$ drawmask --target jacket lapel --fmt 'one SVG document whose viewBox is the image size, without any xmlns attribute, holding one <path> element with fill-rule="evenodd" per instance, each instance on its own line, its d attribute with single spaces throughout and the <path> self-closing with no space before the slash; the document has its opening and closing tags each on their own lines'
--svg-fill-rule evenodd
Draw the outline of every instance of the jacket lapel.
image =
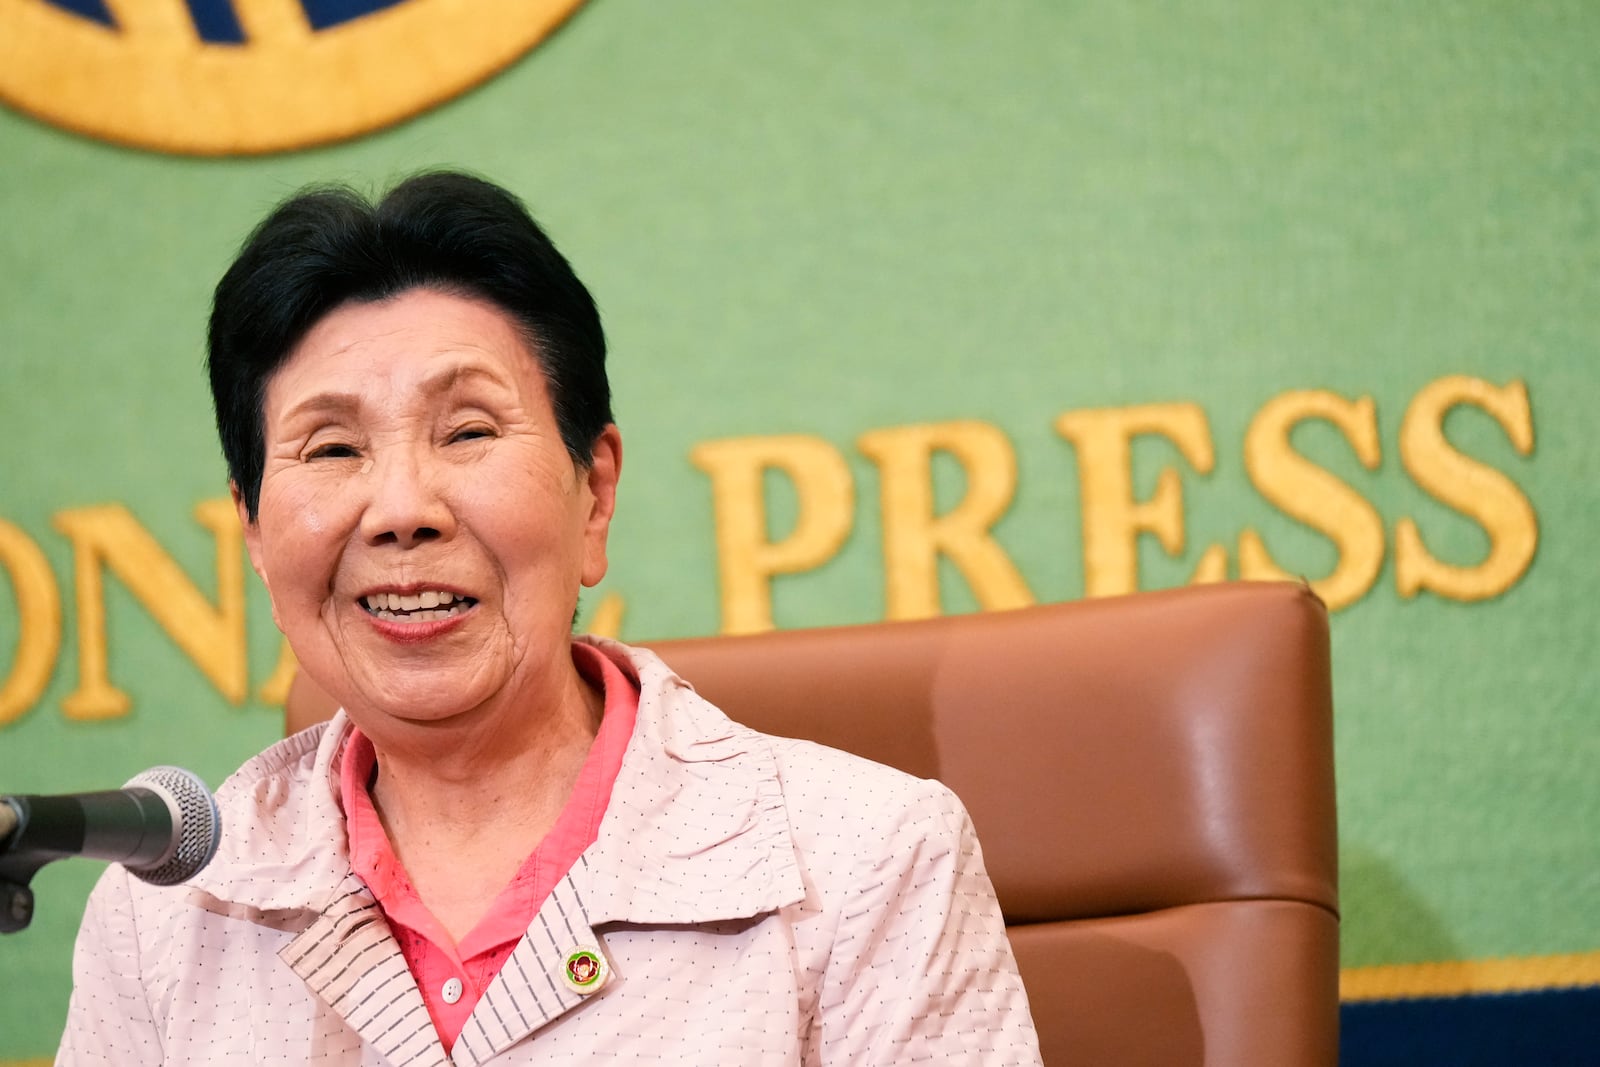
<svg viewBox="0 0 1600 1067">
<path fill-rule="evenodd" d="M 312 789 L 299 811 L 291 799 L 261 794 L 238 800 L 286 820 L 284 838 L 293 843 L 281 855 L 240 857 L 234 878 L 203 888 L 223 899 L 248 899 L 258 908 L 304 909 L 308 925 L 280 953 L 281 958 L 355 1035 L 398 1067 L 476 1067 L 592 997 L 604 997 L 610 982 L 580 991 L 563 978 L 573 950 L 587 949 L 604 958 L 603 926 L 608 923 L 677 925 L 751 918 L 804 900 L 806 888 L 796 859 L 775 759 L 766 738 L 727 719 L 650 652 L 590 638 L 631 659 L 642 686 L 637 719 L 597 840 L 553 891 L 464 1027 L 450 1055 L 446 1054 L 402 954 L 369 890 L 348 870 L 334 771 L 348 730 L 342 711 L 319 739 L 303 738 L 270 751 L 258 776 L 300 759 L 313 758 L 312 782 L 328 781 L 328 790 Z M 307 908 L 308 885 L 339 885 L 320 913 Z M 320 739 L 314 756 L 305 746 Z M 327 849 L 329 835 L 341 846 Z"/>
<path fill-rule="evenodd" d="M 579 992 L 563 974 L 574 951 L 589 950 L 604 958 L 606 924 L 679 925 L 755 917 L 803 900 L 805 891 L 790 833 L 775 762 L 765 738 L 727 719 L 648 651 L 625 648 L 641 681 L 640 703 L 634 729 L 596 841 L 555 888 L 468 1021 L 452 1051 L 455 1064 L 476 1067 L 591 998 L 601 1000 L 627 980 L 623 974 Z"/>
<path fill-rule="evenodd" d="M 279 955 L 321 1001 L 337 1014 L 356 1035 L 397 1067 L 449 1067 L 451 1061 L 442 1046 L 412 974 L 378 906 L 366 887 L 352 874 L 315 922 L 280 951 Z"/>
<path fill-rule="evenodd" d="M 576 950 L 586 950 L 603 956 L 603 950 L 588 921 L 580 886 L 585 880 L 585 862 L 581 857 L 574 870 L 559 882 L 467 1021 L 452 1051 L 455 1064 L 476 1067 L 604 989 L 599 982 L 591 989 L 582 989 L 568 982 L 565 972 L 568 959 Z"/>
</svg>

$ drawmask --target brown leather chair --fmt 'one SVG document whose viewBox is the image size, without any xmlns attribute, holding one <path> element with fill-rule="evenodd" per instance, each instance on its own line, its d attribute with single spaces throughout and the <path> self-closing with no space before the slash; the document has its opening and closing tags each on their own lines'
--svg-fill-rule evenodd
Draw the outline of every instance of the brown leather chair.
<svg viewBox="0 0 1600 1067">
<path fill-rule="evenodd" d="M 950 785 L 971 811 L 1032 1004 L 1046 1063 L 1175 1067 L 1331 1067 L 1338 1059 L 1338 943 L 1335 813 L 1328 634 L 1324 607 L 1306 588 L 1288 583 L 1240 583 L 921 621 L 663 642 L 651 646 L 709 700 L 758 730 L 818 740 Z"/>
</svg>

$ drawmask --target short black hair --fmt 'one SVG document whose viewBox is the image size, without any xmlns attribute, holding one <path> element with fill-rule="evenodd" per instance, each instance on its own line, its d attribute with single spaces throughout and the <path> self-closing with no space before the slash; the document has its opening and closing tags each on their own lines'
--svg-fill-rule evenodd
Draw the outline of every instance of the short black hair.
<svg viewBox="0 0 1600 1067">
<path fill-rule="evenodd" d="M 592 459 L 594 441 L 612 420 L 602 324 L 590 293 L 517 197 L 483 178 L 455 171 L 428 171 L 405 179 L 375 202 L 344 185 L 310 186 L 281 203 L 256 227 L 215 289 L 208 333 L 208 367 L 220 438 L 228 469 L 252 519 L 256 516 L 264 464 L 264 401 L 268 380 L 317 321 L 347 303 L 381 301 L 412 289 L 427 288 L 490 301 L 518 323 L 545 376 L 563 441 L 574 462 L 586 466 Z"/>
</svg>

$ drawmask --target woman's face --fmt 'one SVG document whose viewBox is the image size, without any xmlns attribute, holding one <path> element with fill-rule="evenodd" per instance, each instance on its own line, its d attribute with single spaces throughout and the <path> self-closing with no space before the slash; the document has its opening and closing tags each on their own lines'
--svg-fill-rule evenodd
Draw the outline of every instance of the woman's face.
<svg viewBox="0 0 1600 1067">
<path fill-rule="evenodd" d="M 540 367 L 510 318 L 487 302 L 418 288 L 382 302 L 346 304 L 319 321 L 269 381 L 264 404 L 265 467 L 256 522 L 240 510 L 252 563 L 269 590 L 275 618 L 305 670 L 351 710 L 433 721 L 499 701 L 519 705 L 548 697 L 570 666 L 569 633 L 580 586 L 597 583 L 606 571 L 606 544 L 621 456 L 615 426 L 601 433 L 589 468 L 576 467 L 563 443 Z"/>
</svg>

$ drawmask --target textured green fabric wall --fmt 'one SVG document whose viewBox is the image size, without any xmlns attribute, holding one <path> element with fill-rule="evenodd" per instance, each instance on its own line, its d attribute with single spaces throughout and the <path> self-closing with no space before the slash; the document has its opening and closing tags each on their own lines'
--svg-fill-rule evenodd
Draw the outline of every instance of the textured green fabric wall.
<svg viewBox="0 0 1600 1067">
<path fill-rule="evenodd" d="M 60 590 L 62 640 L 44 692 L 0 725 L 0 793 L 103 789 L 154 763 L 181 762 L 215 783 L 279 731 L 277 711 L 254 696 L 277 662 L 277 637 L 254 579 L 247 594 L 249 700 L 232 706 L 115 576 L 104 580 L 109 678 L 132 699 L 127 714 L 88 722 L 63 711 L 84 670 L 70 528 L 84 507 L 121 503 L 212 600 L 217 594 L 214 538 L 191 513 L 226 490 L 201 369 L 208 293 L 242 236 L 272 203 L 307 180 L 342 179 L 373 188 L 424 165 L 465 165 L 523 194 L 598 297 L 613 346 L 612 371 L 627 458 L 610 578 L 626 639 L 715 633 L 722 625 L 711 479 L 689 457 L 705 441 L 776 434 L 811 434 L 837 449 L 853 473 L 854 499 L 842 548 L 816 568 L 773 581 L 773 619 L 784 627 L 867 621 L 886 616 L 879 469 L 856 444 L 867 431 L 970 419 L 997 428 L 1016 455 L 1015 499 L 992 531 L 1036 600 L 1075 599 L 1091 587 L 1082 519 L 1089 490 L 1058 419 L 1068 412 L 1186 403 L 1203 412 L 1212 470 L 1157 434 L 1132 446 L 1133 492 L 1148 498 L 1164 466 L 1182 478 L 1183 549 L 1138 538 L 1138 585 L 1183 584 L 1215 545 L 1238 575 L 1240 533 L 1253 528 L 1282 567 L 1318 579 L 1345 558 L 1327 538 L 1286 515 L 1252 481 L 1246 430 L 1269 401 L 1310 389 L 1373 405 L 1370 463 L 1326 420 L 1299 425 L 1292 446 L 1350 487 L 1382 521 L 1376 577 L 1333 617 L 1347 966 L 1600 951 L 1600 712 L 1590 660 L 1600 573 L 1586 539 L 1599 522 L 1600 163 L 1593 117 L 1600 112 L 1600 8 L 1581 2 L 1421 5 L 1236 2 L 1122 4 L 893 2 L 661 4 L 642 0 L 592 0 L 555 36 L 487 85 L 399 127 L 339 146 L 253 159 L 186 159 L 109 146 L 0 111 L 0 521 L 0 684 L 27 634 L 19 559 L 35 544 Z M 1499 471 L 1537 516 L 1537 555 L 1478 601 L 1400 592 L 1396 525 L 1410 517 L 1434 557 L 1470 569 L 1493 551 L 1485 526 L 1431 495 L 1402 461 L 1401 422 L 1412 402 L 1454 375 L 1525 387 L 1532 448 L 1515 448 L 1504 421 L 1468 403 L 1442 419 L 1451 448 Z M 35 926 L 0 942 L 0 1060 L 49 1054 L 64 1018 L 71 938 L 96 865 L 73 862 L 40 873 Z M 768 477 L 773 538 L 806 506 L 782 477 Z M 933 465 L 939 507 L 952 507 L 974 475 L 946 456 Z M 959 567 L 940 568 L 944 611 L 980 604 Z"/>
</svg>

